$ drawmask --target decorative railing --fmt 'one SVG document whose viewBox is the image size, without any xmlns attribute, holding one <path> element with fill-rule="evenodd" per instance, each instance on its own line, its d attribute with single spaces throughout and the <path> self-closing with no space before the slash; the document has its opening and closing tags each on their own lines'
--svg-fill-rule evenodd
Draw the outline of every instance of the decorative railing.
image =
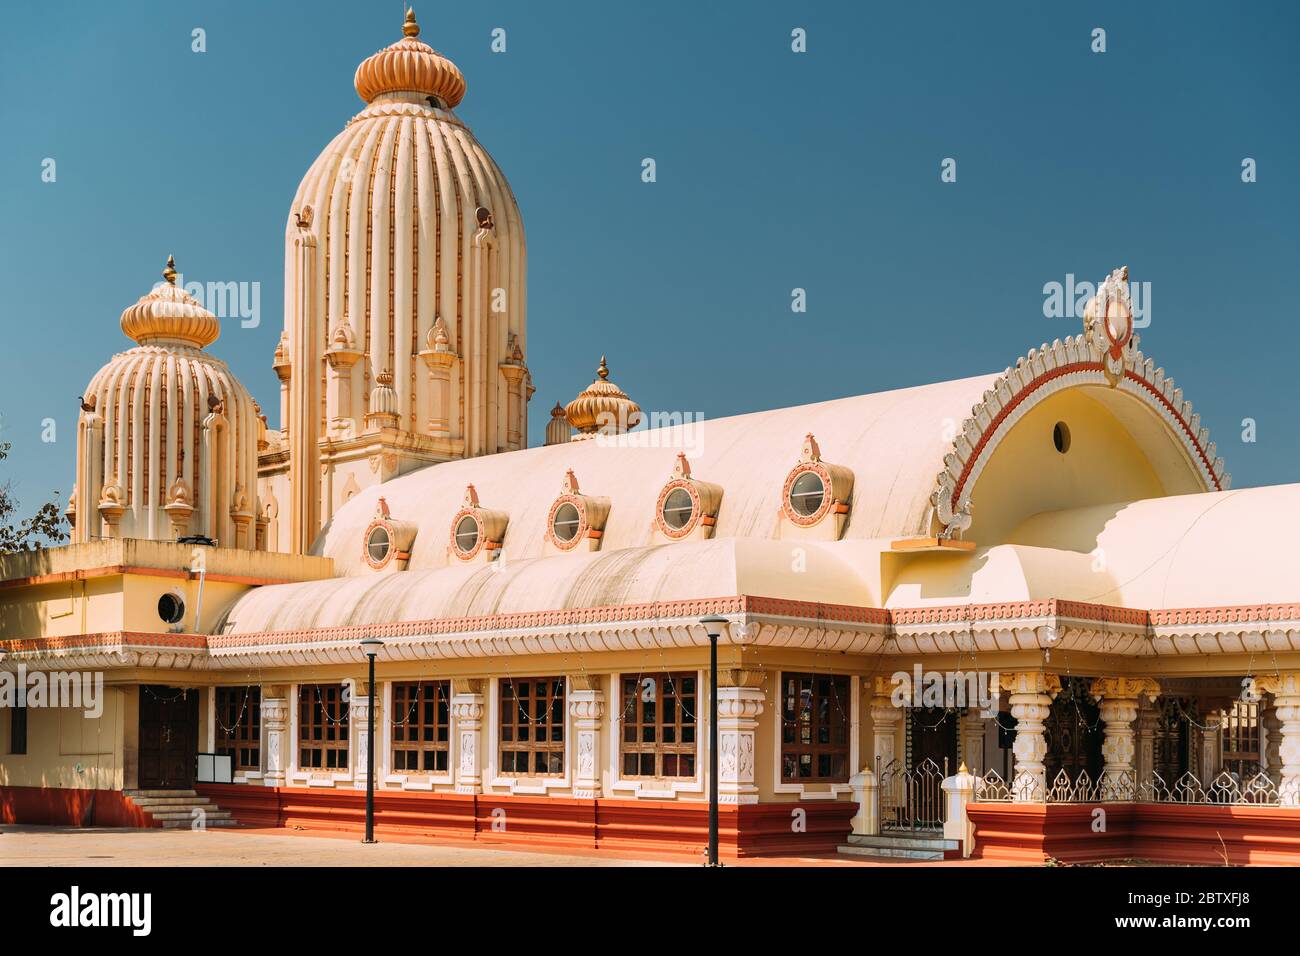
<svg viewBox="0 0 1300 956">
<path fill-rule="evenodd" d="M 882 831 L 923 831 L 942 830 L 945 818 L 946 803 L 942 785 L 948 774 L 948 763 L 945 759 L 942 767 L 933 760 L 927 758 L 910 769 L 895 759 L 882 766 L 878 756 L 876 762 L 878 817 Z"/>
<path fill-rule="evenodd" d="M 1300 804 L 1300 794 L 1294 784 L 1282 788 L 1264 771 L 1248 776 L 1222 771 L 1206 785 L 1188 771 L 1170 785 L 1156 772 L 1140 783 L 1129 772 L 1102 772 L 1095 781 L 1084 771 L 1072 778 L 1062 769 L 1046 790 L 1035 776 L 1023 772 L 1006 781 L 994 770 L 976 778 L 973 799 L 980 802 L 1081 803 L 1130 802 L 1201 805 L 1258 805 L 1271 806 Z"/>
</svg>

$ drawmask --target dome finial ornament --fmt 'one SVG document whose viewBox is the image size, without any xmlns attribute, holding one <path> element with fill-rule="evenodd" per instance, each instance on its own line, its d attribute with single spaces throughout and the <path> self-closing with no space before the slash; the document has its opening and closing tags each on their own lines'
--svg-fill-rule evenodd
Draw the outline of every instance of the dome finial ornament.
<svg viewBox="0 0 1300 956">
<path fill-rule="evenodd" d="M 403 38 L 367 58 L 358 66 L 354 79 L 354 85 L 360 98 L 368 104 L 380 96 L 390 94 L 413 94 L 423 98 L 436 97 L 435 108 L 454 109 L 464 97 L 466 86 L 463 75 L 453 62 L 419 38 L 420 29 L 412 9 L 408 8 L 403 27 Z"/>
<path fill-rule="evenodd" d="M 580 434 L 574 438 L 589 438 L 598 433 L 609 435 L 624 433 L 636 427 L 642 420 L 641 407 L 613 382 L 609 381 L 609 371 L 606 358 L 603 354 L 597 370 L 597 378 L 565 408 L 567 420 Z"/>
<path fill-rule="evenodd" d="M 174 286 L 178 273 L 175 267 L 174 255 L 169 254 L 165 268 L 162 273 L 163 278 L 170 284 Z"/>
</svg>

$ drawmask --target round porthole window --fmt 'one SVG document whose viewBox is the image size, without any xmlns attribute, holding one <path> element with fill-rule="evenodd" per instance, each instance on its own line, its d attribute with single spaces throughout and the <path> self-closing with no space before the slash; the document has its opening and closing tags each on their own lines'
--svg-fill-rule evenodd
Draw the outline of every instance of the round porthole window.
<svg viewBox="0 0 1300 956">
<path fill-rule="evenodd" d="M 1067 425 L 1063 422 L 1057 422 L 1053 429 L 1053 443 L 1056 450 L 1063 454 L 1069 451 L 1071 439 L 1070 431 Z"/>
<path fill-rule="evenodd" d="M 802 517 L 809 517 L 817 513 L 822 506 L 825 496 L 825 485 L 820 475 L 812 471 L 805 471 L 798 476 L 793 483 L 789 495 L 789 506 L 794 513 Z"/>
<path fill-rule="evenodd" d="M 372 529 L 367 539 L 367 554 L 372 564 L 377 565 L 383 564 L 387 559 L 392 547 L 391 537 L 387 528 L 382 526 L 377 526 Z"/>
<path fill-rule="evenodd" d="M 185 617 L 185 605 L 183 599 L 178 595 L 170 592 L 162 595 L 159 600 L 157 608 L 160 619 L 166 624 L 173 625 L 180 623 Z"/>
<path fill-rule="evenodd" d="M 695 506 L 693 496 L 684 488 L 679 487 L 674 489 L 666 496 L 662 509 L 662 518 L 665 526 L 673 531 L 682 530 L 692 519 Z"/>
<path fill-rule="evenodd" d="M 566 543 L 572 541 L 578 533 L 581 522 L 581 518 L 577 508 L 573 503 L 566 501 L 556 509 L 552 525 L 552 531 L 557 541 Z"/>
<path fill-rule="evenodd" d="M 470 555 L 475 551 L 479 542 L 480 530 L 478 521 L 471 515 L 466 514 L 457 522 L 454 532 L 454 540 L 456 549 L 463 555 Z"/>
</svg>

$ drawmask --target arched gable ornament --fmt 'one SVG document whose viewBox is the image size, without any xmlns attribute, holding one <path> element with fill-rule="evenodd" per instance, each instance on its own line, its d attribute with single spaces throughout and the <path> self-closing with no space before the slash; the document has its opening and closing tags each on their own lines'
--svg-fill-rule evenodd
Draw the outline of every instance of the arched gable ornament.
<svg viewBox="0 0 1300 956">
<path fill-rule="evenodd" d="M 973 508 L 970 492 L 1002 438 L 1035 405 L 1061 390 L 1086 385 L 1103 385 L 1128 394 L 1145 405 L 1179 438 L 1206 492 L 1229 489 L 1232 480 L 1207 431 L 1174 380 L 1141 353 L 1134 331 L 1126 267 L 1112 272 L 1088 305 L 1084 333 L 1035 348 L 1001 374 L 963 422 L 944 460 L 930 498 L 931 507 L 919 533 L 951 539 L 970 527 Z"/>
<path fill-rule="evenodd" d="M 1129 287 L 1129 269 L 1125 266 L 1115 270 L 1099 285 L 1097 293 L 1086 303 L 1083 324 L 1085 339 L 1102 353 L 1103 372 L 1111 387 L 1117 386 L 1124 376 L 1126 360 L 1137 345 Z"/>
</svg>

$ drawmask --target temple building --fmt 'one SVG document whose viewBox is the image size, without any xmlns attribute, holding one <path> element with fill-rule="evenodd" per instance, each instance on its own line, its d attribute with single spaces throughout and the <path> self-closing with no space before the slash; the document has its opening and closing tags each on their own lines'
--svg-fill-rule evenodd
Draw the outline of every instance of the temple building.
<svg viewBox="0 0 1300 956">
<path fill-rule="evenodd" d="M 707 833 L 710 698 L 716 694 L 723 855 L 826 852 L 885 857 L 1300 862 L 1300 586 L 1282 527 L 1300 505 L 1300 484 L 1232 490 L 1224 462 L 1181 387 L 1139 347 L 1123 268 L 1101 282 L 1076 335 L 1027 349 L 1009 343 L 1003 372 L 721 419 L 654 426 L 602 355 L 592 383 L 558 389 L 544 436 L 529 442 L 525 247 L 521 215 L 503 174 L 455 113 L 467 82 L 407 13 L 402 39 L 361 62 L 354 83 L 364 105 L 311 166 L 293 198 L 286 227 L 284 332 L 270 361 L 282 387 L 278 430 L 210 348 L 220 322 L 174 284 L 175 267 L 119 321 L 136 346 L 108 361 L 82 396 L 70 546 L 0 557 L 0 678 L 44 693 L 0 708 L 0 821 L 359 829 L 373 756 L 378 835 L 700 854 Z M 720 637 L 717 684 L 709 677 L 710 630 Z M 366 640 L 376 639 L 376 680 L 368 684 Z"/>
</svg>

